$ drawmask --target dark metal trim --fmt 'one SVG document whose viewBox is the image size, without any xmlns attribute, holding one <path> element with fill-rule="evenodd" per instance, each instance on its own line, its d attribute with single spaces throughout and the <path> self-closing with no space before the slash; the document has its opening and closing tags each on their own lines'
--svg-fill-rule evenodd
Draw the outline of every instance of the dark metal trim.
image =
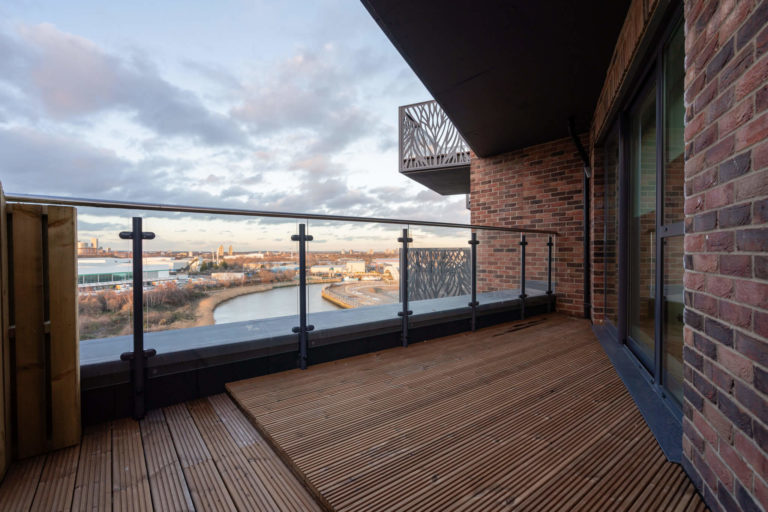
<svg viewBox="0 0 768 512">
<path fill-rule="evenodd" d="M 591 227 L 590 216 L 591 202 L 590 185 L 592 172 L 588 155 L 575 131 L 575 120 L 570 116 L 568 126 L 569 133 L 583 162 L 584 168 L 582 179 L 583 209 L 583 310 L 584 318 L 591 319 L 591 236 L 590 231 Z"/>
<path fill-rule="evenodd" d="M 628 247 L 629 237 L 628 231 L 629 227 L 629 205 L 630 197 L 629 193 L 630 183 L 629 169 L 630 165 L 629 158 L 629 135 L 628 116 L 626 112 L 622 111 L 618 120 L 619 128 L 619 157 L 617 206 L 618 212 L 618 249 L 617 254 L 618 276 L 618 314 L 617 323 L 618 339 L 621 344 L 626 343 L 628 332 L 628 275 L 629 253 Z"/>
<path fill-rule="evenodd" d="M 527 296 L 525 292 L 525 270 L 526 260 L 525 256 L 527 243 L 525 234 L 523 234 L 519 243 L 520 247 L 521 269 L 521 277 L 520 288 L 521 292 L 519 296 L 521 300 L 521 319 L 525 319 L 525 310 L 526 298 Z"/>
<path fill-rule="evenodd" d="M 474 231 L 471 235 L 471 239 L 467 242 L 471 245 L 471 301 L 468 305 L 472 308 L 471 329 L 474 333 L 476 329 L 476 319 L 477 307 L 479 304 L 477 300 L 477 245 L 480 243 L 477 239 L 477 235 Z"/>
<path fill-rule="evenodd" d="M 312 235 L 306 235 L 306 224 L 300 223 L 298 227 L 299 231 L 298 235 L 292 235 L 291 240 L 299 243 L 299 326 L 292 329 L 292 332 L 298 334 L 298 367 L 303 370 L 307 368 L 308 356 L 308 332 L 314 330 L 314 325 L 307 325 L 307 294 L 306 271 L 306 242 L 314 240 Z"/>
<path fill-rule="evenodd" d="M 547 289 L 546 293 L 548 297 L 547 312 L 550 312 L 553 306 L 552 301 L 552 297 L 553 293 L 552 288 L 552 267 L 553 259 L 552 255 L 553 251 L 553 245 L 554 245 L 552 237 L 550 236 L 547 243 L 548 251 L 547 281 Z"/>
<path fill-rule="evenodd" d="M 331 221 L 377 223 L 468 229 L 474 229 L 509 232 L 514 233 L 537 233 L 558 236 L 557 231 L 467 224 L 401 219 L 318 214 L 223 208 L 168 204 L 119 201 L 29 194 L 6 194 L 6 201 L 21 203 L 61 205 L 102 208 L 187 213 L 212 214 L 258 217 L 285 218 L 305 220 L 324 220 Z"/>
<path fill-rule="evenodd" d="M 120 232 L 119 238 L 132 240 L 133 280 L 133 351 L 121 354 L 120 360 L 130 362 L 130 367 L 133 395 L 133 418 L 137 420 L 141 419 L 145 416 L 146 408 L 146 399 L 145 395 L 147 378 L 146 373 L 146 365 L 147 359 L 156 355 L 156 351 L 152 349 L 144 350 L 143 313 L 143 240 L 150 240 L 156 238 L 154 233 L 142 231 L 142 217 L 132 217 L 132 231 Z"/>
<path fill-rule="evenodd" d="M 402 229 L 402 236 L 397 239 L 402 245 L 401 259 L 400 266 L 400 294 L 402 305 L 402 310 L 397 315 L 401 317 L 402 327 L 401 341 L 403 347 L 408 347 L 408 317 L 414 313 L 408 309 L 408 244 L 414 240 L 408 236 L 408 228 Z"/>
</svg>

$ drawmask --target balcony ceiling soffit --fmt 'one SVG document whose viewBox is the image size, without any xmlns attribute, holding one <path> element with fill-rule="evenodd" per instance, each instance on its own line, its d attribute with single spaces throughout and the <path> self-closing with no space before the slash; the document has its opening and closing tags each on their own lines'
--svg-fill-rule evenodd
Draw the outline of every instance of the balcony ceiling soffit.
<svg viewBox="0 0 768 512">
<path fill-rule="evenodd" d="M 587 130 L 629 4 L 628 0 L 541 1 L 461 0 L 438 2 L 423 0 L 362 0 L 376 21 L 435 98 L 442 106 L 474 151 L 481 156 L 488 156 L 568 136 L 568 116 L 575 116 L 579 132 Z"/>
</svg>

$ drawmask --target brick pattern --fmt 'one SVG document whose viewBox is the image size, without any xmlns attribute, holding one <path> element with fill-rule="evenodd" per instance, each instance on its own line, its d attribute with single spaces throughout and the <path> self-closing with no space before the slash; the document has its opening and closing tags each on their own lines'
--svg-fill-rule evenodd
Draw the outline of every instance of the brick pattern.
<svg viewBox="0 0 768 512">
<path fill-rule="evenodd" d="M 557 305 L 559 311 L 578 316 L 583 315 L 583 211 L 582 178 L 583 164 L 571 139 L 566 138 L 487 158 L 472 156 L 470 173 L 471 179 L 471 223 L 512 227 L 556 230 L 559 234 L 555 242 L 553 279 L 556 283 Z M 502 288 L 517 288 L 519 283 L 519 236 L 480 233 L 478 252 L 478 290 L 486 291 Z M 546 280 L 546 236 L 527 236 L 526 280 Z M 587 139 L 585 134 L 581 139 L 586 146 Z"/>
<path fill-rule="evenodd" d="M 768 31 L 768 0 L 689 0 L 685 2 L 686 47 L 685 210 L 685 256 L 684 437 L 684 465 L 712 510 L 768 510 Z"/>
<path fill-rule="evenodd" d="M 658 0 L 632 0 L 619 36 L 606 74 L 606 78 L 593 115 L 590 133 L 592 140 L 599 140 L 606 128 L 606 123 L 611 117 L 618 101 L 621 96 L 622 89 L 626 84 L 626 75 L 635 59 L 641 42 L 645 36 L 650 20 L 659 4 Z"/>
</svg>

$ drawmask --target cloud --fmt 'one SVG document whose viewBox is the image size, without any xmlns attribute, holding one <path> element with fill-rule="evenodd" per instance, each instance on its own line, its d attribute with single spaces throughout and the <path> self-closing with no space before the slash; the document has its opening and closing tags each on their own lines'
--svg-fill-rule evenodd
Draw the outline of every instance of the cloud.
<svg viewBox="0 0 768 512">
<path fill-rule="evenodd" d="M 119 187 L 125 178 L 129 166 L 112 151 L 92 146 L 77 140 L 55 135 L 49 135 L 25 129 L 12 130 L 8 129 L 0 129 L 0 152 L 3 156 L 2 160 L 4 188 L 13 192 L 32 193 L 54 193 L 63 190 L 73 190 L 74 183 L 79 193 L 104 195 Z"/>
<path fill-rule="evenodd" d="M 368 110 L 359 105 L 358 81 L 353 78 L 363 76 L 356 67 L 360 62 L 343 55 L 339 56 L 330 48 L 318 51 L 301 51 L 276 64 L 276 69 L 265 78 L 246 87 L 244 100 L 231 111 L 233 116 L 247 123 L 253 134 L 260 135 L 270 135 L 287 131 L 303 130 L 306 135 L 304 146 L 296 149 L 303 155 L 327 154 L 343 149 L 354 141 L 374 133 L 380 128 L 379 120 Z"/>
<path fill-rule="evenodd" d="M 22 91 L 27 91 L 31 99 L 38 102 L 49 116 L 58 121 L 75 121 L 96 113 L 113 110 L 129 112 L 137 122 L 161 136 L 189 137 L 209 145 L 247 145 L 247 137 L 236 122 L 226 116 L 207 109 L 195 94 L 174 85 L 163 79 L 147 57 L 139 52 L 127 58 L 108 53 L 87 39 L 60 31 L 52 24 L 20 25 L 15 38 L 0 34 L 0 54 L 5 55 L 0 66 L 0 79 Z"/>
</svg>

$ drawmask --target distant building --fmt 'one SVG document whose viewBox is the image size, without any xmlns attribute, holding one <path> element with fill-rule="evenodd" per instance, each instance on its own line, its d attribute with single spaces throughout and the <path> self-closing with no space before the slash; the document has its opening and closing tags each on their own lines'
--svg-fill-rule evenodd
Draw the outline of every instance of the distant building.
<svg viewBox="0 0 768 512">
<path fill-rule="evenodd" d="M 224 253 L 224 246 L 222 245 L 221 244 L 218 248 L 217 253 L 216 253 L 218 257 L 219 258 L 223 257 Z"/>
<path fill-rule="evenodd" d="M 93 237 L 95 238 L 91 238 L 91 247 L 95 249 L 99 249 L 98 238 Z"/>
<path fill-rule="evenodd" d="M 233 255 L 233 247 L 231 244 L 228 249 L 228 255 L 231 256 Z"/>
<path fill-rule="evenodd" d="M 365 273 L 366 269 L 365 261 L 361 260 L 356 260 L 354 261 L 349 261 L 345 262 L 345 271 L 348 273 Z"/>
<path fill-rule="evenodd" d="M 323 275 L 335 275 L 341 273 L 346 269 L 344 267 L 337 265 L 313 265 L 310 269 L 310 274 Z"/>
<path fill-rule="evenodd" d="M 242 272 L 216 272 L 211 274 L 211 278 L 218 281 L 236 281 L 245 279 L 245 274 Z"/>
<path fill-rule="evenodd" d="M 98 248 L 93 247 L 91 243 L 83 241 L 77 241 L 77 256 L 94 256 L 98 255 Z"/>
</svg>

